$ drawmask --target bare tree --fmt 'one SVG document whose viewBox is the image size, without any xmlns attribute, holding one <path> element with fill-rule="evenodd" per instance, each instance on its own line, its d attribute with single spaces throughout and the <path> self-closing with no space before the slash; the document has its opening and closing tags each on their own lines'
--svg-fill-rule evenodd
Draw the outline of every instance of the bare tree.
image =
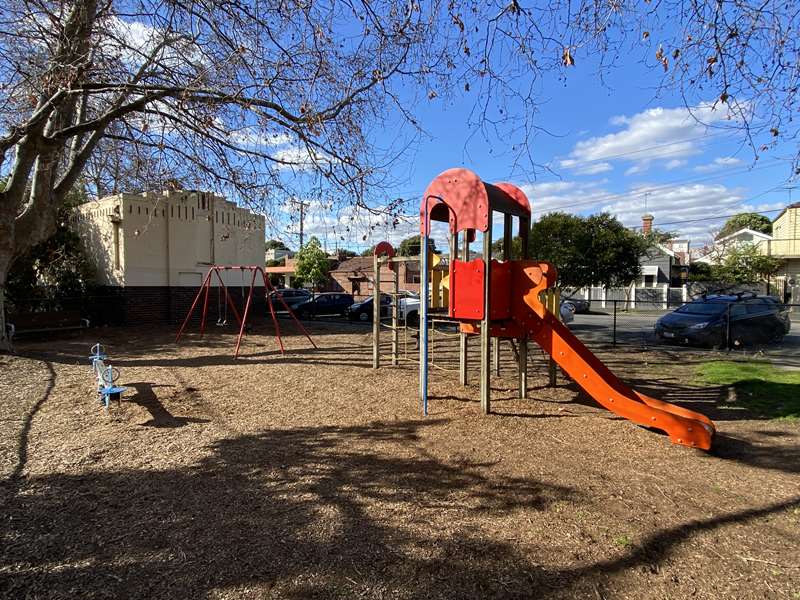
<svg viewBox="0 0 800 600">
<path fill-rule="evenodd" d="M 466 126 L 474 134 L 521 140 L 519 158 L 533 165 L 528 143 L 534 132 L 535 90 L 543 74 L 552 71 L 563 74 L 585 56 L 601 55 L 601 68 L 615 61 L 625 43 L 639 49 L 657 38 L 659 21 L 678 15 L 683 29 L 671 28 L 654 55 L 660 69 L 668 52 L 680 64 L 674 79 L 688 91 L 717 87 L 712 98 L 753 111 L 763 89 L 771 95 L 775 136 L 786 135 L 781 119 L 795 109 L 797 49 L 788 33 L 798 25 L 790 3 L 713 2 L 626 2 L 622 0 L 556 0 L 525 8 L 519 2 L 351 0 L 233 0 L 223 3 L 212 0 L 3 0 L 0 13 L 0 172 L 6 183 L 0 194 L 0 344 L 5 338 L 3 294 L 7 273 L 15 258 L 54 231 L 57 210 L 80 177 L 88 178 L 97 194 L 119 190 L 119 182 L 142 189 L 169 181 L 217 190 L 269 213 L 289 194 L 310 191 L 335 203 L 368 206 L 387 184 L 387 173 L 420 128 L 414 116 L 417 105 L 457 94 L 471 94 L 475 108 Z M 376 130 L 399 131 L 396 142 L 388 143 Z M 389 220 L 400 204 L 381 202 Z M 762 61 L 757 67 L 739 65 L 742 59 Z"/>
</svg>

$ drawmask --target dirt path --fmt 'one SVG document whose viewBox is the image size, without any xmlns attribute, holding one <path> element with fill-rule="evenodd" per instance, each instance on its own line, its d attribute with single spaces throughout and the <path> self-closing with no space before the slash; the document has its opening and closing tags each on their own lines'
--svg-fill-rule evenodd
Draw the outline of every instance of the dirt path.
<svg viewBox="0 0 800 600">
<path fill-rule="evenodd" d="M 532 357 L 531 401 L 516 400 L 512 370 L 493 381 L 496 415 L 480 416 L 477 387 L 461 388 L 453 371 L 437 369 L 431 377 L 431 416 L 422 419 L 417 406 L 417 372 L 412 364 L 372 372 L 367 330 L 315 325 L 316 352 L 301 338 L 289 337 L 284 358 L 268 335 L 248 338 L 243 359 L 233 362 L 231 336 L 217 335 L 175 348 L 166 336 L 123 330 L 109 330 L 103 339 L 130 392 L 106 414 L 94 399 L 86 352 L 94 340 L 79 338 L 22 346 L 18 357 L 0 356 L 0 453 L 2 516 L 0 554 L 0 593 L 9 598 L 135 597 L 140 598 L 466 598 L 793 598 L 800 592 L 800 427 L 797 423 L 757 421 L 726 405 L 725 389 L 697 389 L 688 384 L 691 367 L 667 355 L 608 354 L 607 361 L 630 382 L 659 397 L 704 411 L 717 420 L 719 435 L 711 455 L 671 445 L 666 437 L 644 430 L 599 409 L 563 381 L 557 389 L 547 389 L 544 362 Z M 452 368 L 453 353 L 442 338 L 436 360 L 445 369 Z"/>
</svg>

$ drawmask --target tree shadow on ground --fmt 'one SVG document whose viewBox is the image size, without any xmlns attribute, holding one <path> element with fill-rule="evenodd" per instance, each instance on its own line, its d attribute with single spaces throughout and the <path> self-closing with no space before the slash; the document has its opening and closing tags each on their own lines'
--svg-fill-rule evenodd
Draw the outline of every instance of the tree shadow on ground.
<svg viewBox="0 0 800 600">
<path fill-rule="evenodd" d="M 227 597 L 252 597 L 269 593 L 286 598 L 408 597 L 412 598 L 517 597 L 572 597 L 596 590 L 596 578 L 639 566 L 661 563 L 693 533 L 751 520 L 799 505 L 799 499 L 698 521 L 658 531 L 620 558 L 550 571 L 534 563 L 521 545 L 485 537 L 475 523 L 513 517 L 521 510 L 545 511 L 555 501 L 583 502 L 582 494 L 570 488 L 482 471 L 487 465 L 464 462 L 446 463 L 431 457 L 417 440 L 421 428 L 438 425 L 437 420 L 344 427 L 305 427 L 218 440 L 208 457 L 188 467 L 158 471 L 122 470 L 36 476 L 25 480 L 25 488 L 8 501 L 0 529 L 5 543 L 0 548 L 0 592 L 7 597 L 83 597 L 200 598 L 224 592 Z"/>
<path fill-rule="evenodd" d="M 415 441 L 421 427 L 438 425 L 436 420 L 339 428 L 314 427 L 277 431 L 222 440 L 213 446 L 211 456 L 190 467 L 163 471 L 119 471 L 47 475 L 26 480 L 25 490 L 8 501 L 2 534 L 0 592 L 10 597 L 56 595 L 90 597 L 203 597 L 213 590 L 258 586 L 262 593 L 276 586 L 284 598 L 355 597 L 366 592 L 377 597 L 393 589 L 414 590 L 418 597 L 496 593 L 498 575 L 509 576 L 525 562 L 509 546 L 478 539 L 472 528 L 452 533 L 426 527 L 431 514 L 467 509 L 485 517 L 508 515 L 519 509 L 543 510 L 553 501 L 578 498 L 573 490 L 528 479 L 482 475 L 483 464 L 446 464 L 429 456 Z M 375 448 L 386 444 L 414 452 L 377 452 Z M 481 568 L 487 554 L 493 557 Z"/>
</svg>

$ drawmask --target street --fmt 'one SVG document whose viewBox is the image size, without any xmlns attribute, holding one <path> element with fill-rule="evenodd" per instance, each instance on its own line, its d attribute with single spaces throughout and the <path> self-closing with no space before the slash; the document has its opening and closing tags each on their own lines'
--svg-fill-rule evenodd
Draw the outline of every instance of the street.
<svg viewBox="0 0 800 600">
<path fill-rule="evenodd" d="M 671 349 L 680 348 L 686 348 L 686 346 L 667 344 L 656 338 L 653 331 L 654 324 L 658 318 L 669 311 L 654 311 L 646 313 L 636 313 L 618 312 L 616 320 L 616 341 L 618 345 L 663 346 Z M 573 322 L 569 324 L 569 328 L 583 341 L 588 344 L 599 343 L 612 343 L 614 339 L 614 318 L 612 314 L 576 314 Z M 770 344 L 758 349 L 765 351 L 767 355 L 788 356 L 794 358 L 800 358 L 800 322 L 793 319 L 791 332 L 786 335 L 780 343 Z M 698 349 L 692 346 L 693 351 Z"/>
</svg>

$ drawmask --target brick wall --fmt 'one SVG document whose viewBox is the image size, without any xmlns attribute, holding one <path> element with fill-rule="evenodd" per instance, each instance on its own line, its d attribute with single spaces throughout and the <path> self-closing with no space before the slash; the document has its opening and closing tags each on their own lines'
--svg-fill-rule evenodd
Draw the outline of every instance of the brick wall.
<svg viewBox="0 0 800 600">
<path fill-rule="evenodd" d="M 162 325 L 177 326 L 182 323 L 198 291 L 196 287 L 137 286 L 120 288 L 105 288 L 99 291 L 99 300 L 93 303 L 91 319 L 93 325 Z M 226 318 L 229 324 L 237 322 L 233 312 L 229 306 L 226 313 L 224 293 L 220 293 L 217 288 L 211 288 L 208 299 L 207 324 L 215 323 L 220 317 Z M 266 314 L 267 307 L 262 287 L 255 290 L 249 314 Z M 241 288 L 231 287 L 228 292 L 237 310 L 241 315 L 244 305 Z M 201 296 L 195 309 L 191 323 L 199 324 L 204 298 Z M 249 290 L 244 289 L 245 300 Z"/>
</svg>

